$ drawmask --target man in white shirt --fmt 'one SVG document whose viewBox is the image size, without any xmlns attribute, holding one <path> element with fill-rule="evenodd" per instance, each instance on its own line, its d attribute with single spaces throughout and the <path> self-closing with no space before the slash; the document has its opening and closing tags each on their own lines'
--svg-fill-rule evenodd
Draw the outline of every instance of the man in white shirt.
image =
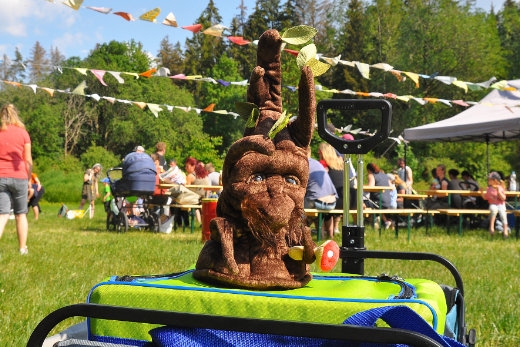
<svg viewBox="0 0 520 347">
<path fill-rule="evenodd" d="M 167 183 L 180 184 L 186 184 L 186 177 L 184 173 L 180 170 L 176 163 L 176 159 L 171 159 L 169 163 L 169 168 L 167 171 L 160 175 L 161 179 L 165 182 Z"/>
<path fill-rule="evenodd" d="M 406 183 L 407 187 L 406 186 L 406 191 L 407 193 L 411 192 L 413 183 L 413 176 L 411 168 L 409 166 L 405 166 L 405 162 L 403 158 L 398 158 L 397 163 L 398 167 L 399 167 L 398 171 L 398 175 L 401 180 Z M 405 176 L 405 172 L 406 174 L 406 179 Z"/>
<path fill-rule="evenodd" d="M 220 173 L 216 172 L 215 169 L 214 165 L 211 163 L 209 163 L 205 165 L 205 169 L 209 172 L 208 177 L 211 186 L 218 186 L 219 184 L 220 177 Z"/>
</svg>

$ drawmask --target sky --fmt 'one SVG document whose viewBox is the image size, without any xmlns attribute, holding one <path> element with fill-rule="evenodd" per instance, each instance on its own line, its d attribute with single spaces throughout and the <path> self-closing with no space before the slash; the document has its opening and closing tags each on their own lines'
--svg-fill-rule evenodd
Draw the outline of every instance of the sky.
<svg viewBox="0 0 520 347">
<path fill-rule="evenodd" d="M 53 3 L 48 0 L 0 0 L 0 57 L 5 54 L 12 59 L 17 46 L 25 60 L 29 58 L 31 49 L 37 40 L 49 52 L 51 46 L 56 47 L 68 58 L 72 56 L 86 57 L 95 44 L 113 40 L 126 41 L 133 39 L 142 42 L 145 50 L 156 56 L 160 42 L 167 34 L 172 43 L 180 41 L 182 48 L 187 37 L 192 37 L 192 33 L 179 27 L 196 24 L 196 20 L 208 4 L 208 0 L 84 0 L 82 6 L 113 8 L 113 12 L 129 12 L 137 20 L 129 22 L 118 16 L 111 13 L 107 15 L 85 8 L 76 11 L 62 4 L 60 0 Z M 239 14 L 240 0 L 213 0 L 223 19 L 223 25 L 228 26 L 234 16 Z M 157 7 L 161 9 L 157 24 L 139 20 L 139 16 Z M 476 6 L 488 12 L 493 2 L 496 11 L 501 8 L 504 0 L 476 0 Z M 174 28 L 160 24 L 171 11 L 175 15 L 179 28 Z M 254 10 L 255 0 L 243 0 L 249 14 Z"/>
</svg>

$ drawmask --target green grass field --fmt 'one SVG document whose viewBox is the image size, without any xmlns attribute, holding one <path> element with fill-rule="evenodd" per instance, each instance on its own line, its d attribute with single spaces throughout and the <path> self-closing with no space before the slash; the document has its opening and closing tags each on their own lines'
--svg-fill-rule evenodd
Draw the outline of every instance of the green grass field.
<svg viewBox="0 0 520 347">
<path fill-rule="evenodd" d="M 45 316 L 54 310 L 67 305 L 85 302 L 90 289 L 96 284 L 111 275 L 165 273 L 183 270 L 194 264 L 201 248 L 199 226 L 194 233 L 178 231 L 168 235 L 131 230 L 124 235 L 105 231 L 105 214 L 101 205 L 97 206 L 95 219 L 69 220 L 56 217 L 60 204 L 44 204 L 40 220 L 36 221 L 29 214 L 29 255 L 19 256 L 14 221 L 9 222 L 0 243 L 0 346 L 25 346 L 32 331 Z M 367 230 L 366 247 L 371 250 L 436 252 L 450 260 L 458 267 L 464 279 L 466 294 L 466 318 L 468 327 L 477 329 L 478 346 L 520 346 L 520 241 L 514 240 L 491 239 L 484 230 L 464 231 L 463 237 L 453 234 L 449 237 L 443 229 L 438 228 L 426 235 L 424 229 L 413 230 L 411 242 L 407 241 L 405 232 L 396 240 L 392 231 L 385 231 L 381 237 L 371 228 Z M 433 262 L 391 261 L 366 260 L 366 274 L 377 275 L 382 272 L 407 278 L 424 278 L 454 286 L 454 282 L 448 270 Z M 64 322 L 55 329 L 53 334 L 83 319 L 75 318 Z M 333 271 L 340 272 L 339 266 Z"/>
</svg>

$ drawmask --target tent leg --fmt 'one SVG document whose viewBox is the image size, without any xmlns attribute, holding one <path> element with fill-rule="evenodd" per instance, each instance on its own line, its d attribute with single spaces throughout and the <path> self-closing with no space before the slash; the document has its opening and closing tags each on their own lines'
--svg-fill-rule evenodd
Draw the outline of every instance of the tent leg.
<svg viewBox="0 0 520 347">
<path fill-rule="evenodd" d="M 489 177 L 490 172 L 490 168 L 489 155 L 489 135 L 487 135 L 486 138 L 487 154 L 487 174 Z"/>
</svg>

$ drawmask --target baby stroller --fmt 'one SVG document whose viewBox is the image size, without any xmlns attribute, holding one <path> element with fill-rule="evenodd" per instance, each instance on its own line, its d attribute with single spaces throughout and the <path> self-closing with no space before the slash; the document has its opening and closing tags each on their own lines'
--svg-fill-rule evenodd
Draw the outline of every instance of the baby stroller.
<svg viewBox="0 0 520 347">
<path fill-rule="evenodd" d="M 358 346 L 357 342 L 365 342 L 383 344 L 400 344 L 435 347 L 448 346 L 429 335 L 403 328 L 387 328 L 350 325 L 354 323 L 334 324 L 323 324 L 291 321 L 243 318 L 209 314 L 200 314 L 152 309 L 93 304 L 77 304 L 60 309 L 52 313 L 43 320 L 34 331 L 27 346 L 32 347 L 40 346 L 48 332 L 60 321 L 73 316 L 84 316 L 100 319 L 165 325 L 186 328 L 213 329 L 224 332 L 217 335 L 225 337 L 226 331 L 276 335 L 282 340 L 286 337 L 338 340 L 354 342 L 343 346 Z M 387 138 L 390 130 L 391 106 L 386 100 L 325 100 L 318 103 L 318 128 L 320 136 L 345 156 L 345 168 L 351 164 L 348 154 L 358 154 L 358 215 L 363 216 L 362 198 L 363 194 L 363 155 Z M 453 337 L 459 346 L 473 346 L 476 341 L 474 330 L 467 332 L 464 315 L 464 290 L 461 276 L 453 264 L 439 255 L 423 253 L 389 252 L 368 251 L 364 246 L 364 233 L 363 218 L 358 218 L 358 226 L 348 225 L 348 208 L 344 213 L 344 224 L 342 228 L 342 246 L 339 251 L 342 262 L 342 273 L 364 275 L 364 259 L 381 259 L 424 260 L 435 261 L 445 266 L 453 275 L 457 288 L 442 286 L 441 296 L 448 306 L 449 314 L 454 316 L 453 321 L 457 328 Z M 337 137 L 327 130 L 326 111 L 330 109 L 355 110 L 380 109 L 383 114 L 382 129 L 375 136 L 360 140 L 348 141 Z M 140 277 L 124 276 L 118 279 L 126 287 L 136 280 L 150 283 L 145 286 L 146 290 L 156 290 L 160 281 L 166 277 L 170 281 L 183 274 L 174 274 Z M 215 331 L 204 330 L 198 336 L 199 345 L 205 345 L 206 338 Z M 245 337 L 234 342 L 241 346 L 249 345 L 253 346 L 256 342 L 250 341 Z M 346 184 L 344 206 L 349 206 L 350 192 Z M 303 340 L 294 340 L 291 345 L 306 345 Z M 223 297 L 229 294 L 222 288 L 216 295 Z M 248 303 L 252 305 L 258 295 L 253 293 Z M 208 295 L 209 287 L 199 289 L 203 295 Z M 232 345 L 223 339 L 219 345 Z M 330 306 L 337 304 L 337 300 L 329 300 Z M 331 346 L 338 346 L 342 344 L 331 341 Z M 268 294 L 272 300 L 277 300 L 273 294 Z M 321 341 L 316 341 L 316 346 L 322 346 Z M 116 346 L 108 344 L 99 344 L 99 346 Z M 185 290 L 185 282 L 179 289 Z M 178 286 L 170 283 L 171 288 Z M 269 345 L 267 342 L 259 345 Z M 87 344 L 76 346 L 90 346 Z"/>
<path fill-rule="evenodd" d="M 160 225 L 159 213 L 148 208 L 150 198 L 154 193 L 156 185 L 156 168 L 154 162 L 148 154 L 132 152 L 125 157 L 122 167 L 114 168 L 108 170 L 107 175 L 112 193 L 114 198 L 111 204 L 111 209 L 107 213 L 106 226 L 107 230 L 114 230 L 118 232 L 127 232 L 130 226 L 139 228 L 143 228 L 155 232 L 159 231 Z M 114 171 L 122 171 L 122 179 L 112 179 L 109 173 Z M 130 200 L 136 203 L 129 203 Z"/>
</svg>

